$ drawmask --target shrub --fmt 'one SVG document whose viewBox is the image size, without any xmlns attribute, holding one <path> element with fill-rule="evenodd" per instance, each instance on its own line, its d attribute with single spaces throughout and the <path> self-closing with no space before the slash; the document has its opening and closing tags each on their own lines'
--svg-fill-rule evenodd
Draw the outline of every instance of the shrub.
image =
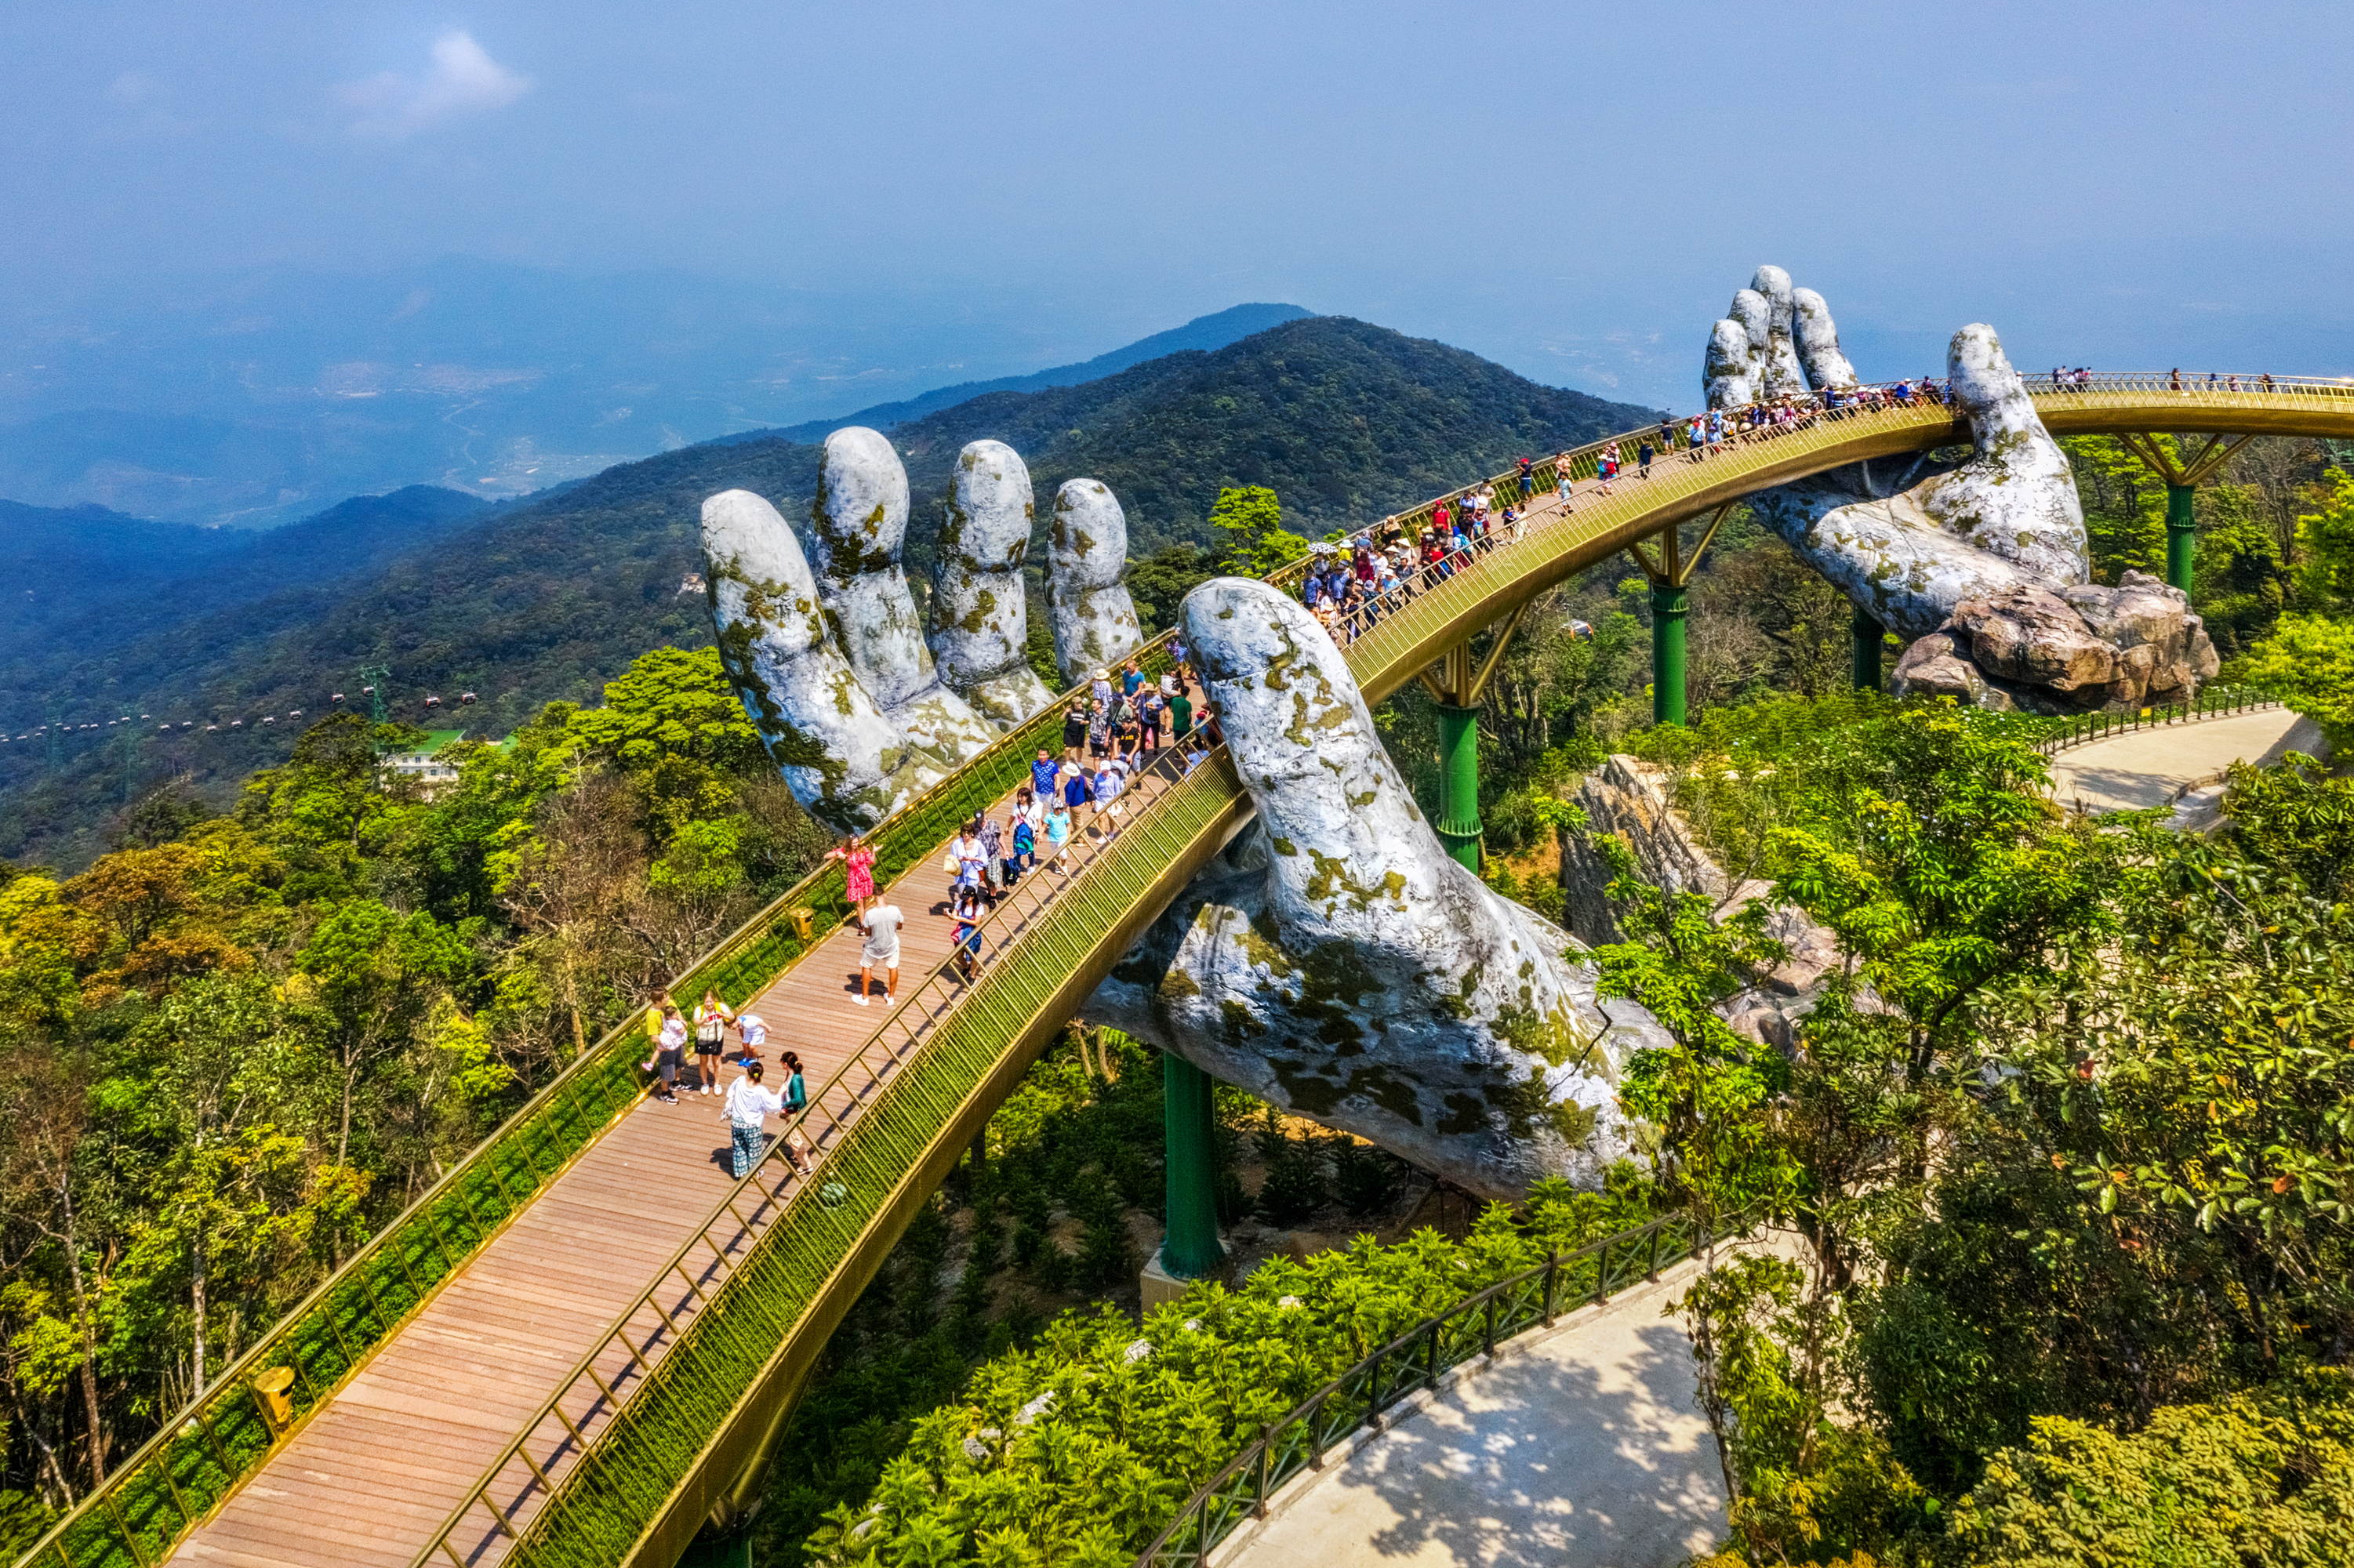
<svg viewBox="0 0 2354 1568">
<path fill-rule="evenodd" d="M 2093 1568 L 2113 1564 L 2317 1565 L 2354 1562 L 2354 1381 L 2343 1370 L 2313 1370 L 2211 1404 L 2161 1407 L 2143 1432 L 2126 1436 L 2062 1417 L 2038 1419 L 2026 1449 L 2007 1448 L 1995 1455 L 1979 1487 L 1956 1506 L 1954 1533 L 1977 1563 L 2002 1568 Z"/>
<path fill-rule="evenodd" d="M 1267 1171 L 1257 1200 L 1258 1212 L 1272 1224 L 1291 1227 L 1307 1219 L 1328 1200 L 1320 1155 L 1313 1139 L 1289 1137 L 1278 1112 L 1271 1106 L 1256 1138 Z"/>
</svg>

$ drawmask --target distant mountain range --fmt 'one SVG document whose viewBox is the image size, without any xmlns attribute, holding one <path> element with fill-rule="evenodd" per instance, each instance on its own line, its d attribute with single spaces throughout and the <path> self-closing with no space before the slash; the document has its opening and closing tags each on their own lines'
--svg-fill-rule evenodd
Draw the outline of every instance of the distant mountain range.
<svg viewBox="0 0 2354 1568">
<path fill-rule="evenodd" d="M 425 695 L 476 691 L 482 700 L 458 716 L 495 736 L 555 699 L 597 702 L 602 684 L 646 648 L 710 641 L 706 601 L 682 585 L 699 567 L 699 503 L 716 490 L 742 486 L 767 496 L 797 525 L 805 518 L 821 451 L 817 445 L 769 437 L 688 448 L 614 467 L 557 494 L 477 512 L 472 498 L 419 488 L 357 501 L 260 541 L 349 539 L 354 569 L 323 583 L 290 561 L 281 579 L 249 575 L 239 591 L 195 586 L 180 567 L 151 602 L 185 594 L 189 611 L 105 610 L 121 623 L 83 642 L 52 625 L 0 673 L 0 729 L 23 735 L 59 708 L 100 728 L 78 732 L 54 771 L 37 742 L 0 743 L 0 855 L 79 865 L 96 854 L 104 821 L 134 791 L 175 773 L 223 799 L 249 771 L 284 756 L 293 708 L 315 718 L 334 689 L 355 694 L 363 664 L 388 663 L 397 715 L 421 720 Z M 928 567 L 945 480 L 962 444 L 983 436 L 1007 440 L 1029 461 L 1044 516 L 1061 481 L 1087 475 L 1110 483 L 1130 516 L 1132 556 L 1207 536 L 1206 514 L 1221 486 L 1255 482 L 1277 489 L 1292 526 L 1310 535 L 1366 521 L 1526 456 L 1650 421 L 1658 412 L 1532 383 L 1471 354 L 1342 317 L 1303 317 L 1216 348 L 1168 354 L 1090 382 L 1034 391 L 994 391 L 893 426 L 917 498 L 907 552 L 912 576 Z M 193 728 L 124 737 L 102 726 L 128 712 Z M 252 557 L 233 552 L 192 559 L 202 571 L 249 572 Z M 78 514 L 81 529 L 153 526 Z"/>
<path fill-rule="evenodd" d="M 1042 391 L 1098 380 L 1157 357 L 1190 351 L 1212 351 L 1268 328 L 1313 314 L 1296 305 L 1252 303 L 1197 318 L 1178 328 L 1152 335 L 1089 360 L 1023 376 L 960 383 L 900 401 L 879 404 L 834 419 L 810 420 L 801 424 L 717 438 L 720 442 L 735 444 L 772 437 L 798 442 L 819 443 L 832 430 L 852 425 L 885 430 L 991 393 Z"/>
</svg>

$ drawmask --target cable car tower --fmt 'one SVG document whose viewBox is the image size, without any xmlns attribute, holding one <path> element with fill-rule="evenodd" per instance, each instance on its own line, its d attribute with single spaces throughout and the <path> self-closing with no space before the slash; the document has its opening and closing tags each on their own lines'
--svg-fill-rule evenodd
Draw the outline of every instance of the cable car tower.
<svg viewBox="0 0 2354 1568">
<path fill-rule="evenodd" d="M 373 726 L 380 726 L 387 723 L 387 692 L 390 673 L 388 664 L 374 663 L 362 666 L 360 673 L 364 692 L 369 697 Z"/>
</svg>

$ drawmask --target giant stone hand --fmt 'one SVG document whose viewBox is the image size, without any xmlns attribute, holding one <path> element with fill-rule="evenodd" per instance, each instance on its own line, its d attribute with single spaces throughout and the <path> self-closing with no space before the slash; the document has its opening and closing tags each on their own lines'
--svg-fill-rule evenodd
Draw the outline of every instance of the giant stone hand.
<svg viewBox="0 0 2354 1568">
<path fill-rule="evenodd" d="M 899 558 L 909 509 L 907 473 L 890 442 L 874 430 L 854 428 L 834 432 L 826 441 L 811 516 L 810 556 L 773 506 L 749 491 L 730 491 L 707 498 L 702 509 L 706 579 L 723 663 L 789 787 L 813 816 L 842 832 L 863 831 L 945 776 L 994 734 L 965 701 L 943 684 L 925 641 Z"/>
<path fill-rule="evenodd" d="M 1983 705 L 2053 711 L 2134 705 L 2213 674 L 2217 660 L 2184 596 L 2137 572 L 2116 588 L 2093 584 L 2081 504 L 2067 458 L 2047 430 L 1991 327 L 1972 323 L 1953 334 L 1946 366 L 1951 404 L 1970 424 L 1972 455 L 1956 463 L 1919 456 L 1858 462 L 1751 497 L 1753 510 L 1806 560 L 1880 623 L 1915 642 L 1899 669 L 1899 688 L 1946 693 Z M 1782 269 L 1764 266 L 1712 331 L 1703 368 L 1709 405 L 1722 409 L 1857 385 L 1826 303 L 1812 291 L 1793 289 Z"/>
<path fill-rule="evenodd" d="M 1340 650 L 1299 604 L 1258 581 L 1221 577 L 1194 589 L 1182 607 L 1186 636 L 1258 821 L 1152 926 L 1089 1001 L 1087 1015 L 1175 1051 L 1216 1076 L 1316 1119 L 1362 1134 L 1480 1194 L 1511 1198 L 1547 1175 L 1593 1185 L 1632 1140 L 1613 1087 L 1630 1052 L 1666 1039 L 1642 1009 L 1596 998 L 1596 971 L 1568 936 L 1493 892 L 1444 852 L 1384 750 Z"/>
</svg>

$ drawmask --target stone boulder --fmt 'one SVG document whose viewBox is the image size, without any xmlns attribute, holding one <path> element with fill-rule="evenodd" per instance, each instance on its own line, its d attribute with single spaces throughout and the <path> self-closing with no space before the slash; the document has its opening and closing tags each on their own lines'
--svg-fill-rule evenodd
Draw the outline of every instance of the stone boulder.
<svg viewBox="0 0 2354 1568">
<path fill-rule="evenodd" d="M 1945 695 L 1983 709 L 2051 714 L 2135 710 L 2150 703 L 2179 700 L 2217 672 L 2219 658 L 2185 595 L 2147 574 L 2128 570 L 2118 587 L 2082 584 L 2055 588 L 2020 584 L 1961 601 L 1936 631 L 1918 639 L 1906 650 L 1895 672 L 1894 693 Z"/>
</svg>

